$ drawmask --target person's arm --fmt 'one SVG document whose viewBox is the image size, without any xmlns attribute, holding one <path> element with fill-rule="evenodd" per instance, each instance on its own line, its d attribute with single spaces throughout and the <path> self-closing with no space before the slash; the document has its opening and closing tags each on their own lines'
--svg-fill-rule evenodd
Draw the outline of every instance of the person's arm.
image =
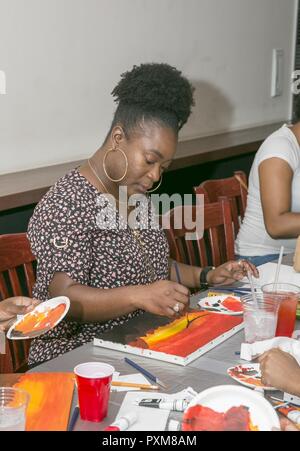
<svg viewBox="0 0 300 451">
<path fill-rule="evenodd" d="M 127 314 L 136 310 L 141 309 L 155 314 L 172 318 L 177 314 L 174 310 L 174 306 L 178 303 L 179 307 L 179 313 L 183 311 L 189 303 L 189 290 L 185 287 L 177 283 L 166 280 L 161 280 L 149 285 L 145 285 L 127 286 L 109 289 L 94 288 L 74 282 L 65 272 L 56 272 L 53 277 L 49 287 L 49 293 L 52 298 L 61 295 L 66 296 L 71 300 L 71 305 L 68 314 L 69 319 L 85 322 L 103 322 Z"/>
<path fill-rule="evenodd" d="M 240 261 L 230 261 L 223 264 L 214 269 L 210 270 L 207 274 L 207 281 L 209 285 L 226 284 L 230 284 L 240 280 L 247 275 L 248 270 L 254 277 L 258 277 L 258 271 L 254 265 L 244 259 Z M 178 268 L 180 279 L 180 283 L 190 288 L 200 288 L 200 275 L 203 268 L 184 264 L 182 263 L 176 262 Z M 169 263 L 170 273 L 170 280 L 178 282 L 178 278 L 174 260 L 170 259 Z"/>
<path fill-rule="evenodd" d="M 297 238 L 300 234 L 300 213 L 295 213 L 291 212 L 291 191 L 293 176 L 293 172 L 290 166 L 285 160 L 275 157 L 263 161 L 259 166 L 260 193 L 265 225 L 267 231 L 270 236 L 275 239 L 284 238 Z"/>
<path fill-rule="evenodd" d="M 299 433 L 299 429 L 296 424 L 291 421 L 286 417 L 283 417 L 281 414 L 279 418 L 280 422 L 281 431 L 285 431 L 289 432 L 292 431 L 298 431 Z"/>
<path fill-rule="evenodd" d="M 272 349 L 262 354 L 258 359 L 260 366 L 262 377 L 262 381 L 264 385 L 271 386 L 294 395 L 300 396 L 300 367 L 295 358 L 291 355 L 277 348 L 272 348 Z"/>
<path fill-rule="evenodd" d="M 200 285 L 200 275 L 202 268 L 194 266 L 188 265 L 182 263 L 176 262 L 178 268 L 179 276 L 180 280 L 178 280 L 178 276 L 175 267 L 175 261 L 170 258 L 169 261 L 169 275 L 171 281 L 175 281 L 181 283 L 185 286 L 191 288 L 198 288 Z"/>
</svg>

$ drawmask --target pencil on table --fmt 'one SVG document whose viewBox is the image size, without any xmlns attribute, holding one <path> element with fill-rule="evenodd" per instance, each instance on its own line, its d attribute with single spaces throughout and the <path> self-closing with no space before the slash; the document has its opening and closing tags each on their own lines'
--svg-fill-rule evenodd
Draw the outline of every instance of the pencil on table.
<svg viewBox="0 0 300 451">
<path fill-rule="evenodd" d="M 137 388 L 153 390 L 158 390 L 159 388 L 160 387 L 156 385 L 144 384 L 134 383 L 118 381 L 112 381 L 111 384 L 111 386 L 120 387 L 126 387 Z"/>
</svg>

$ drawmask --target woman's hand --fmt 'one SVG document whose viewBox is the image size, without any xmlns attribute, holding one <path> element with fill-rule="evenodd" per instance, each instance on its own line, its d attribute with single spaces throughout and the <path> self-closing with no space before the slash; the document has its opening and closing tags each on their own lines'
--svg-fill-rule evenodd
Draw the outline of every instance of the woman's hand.
<svg viewBox="0 0 300 451">
<path fill-rule="evenodd" d="M 300 397 L 300 367 L 293 356 L 277 348 L 272 348 L 272 349 L 262 354 L 258 359 L 261 371 L 263 384 L 267 386 L 272 386 L 278 389 L 295 395 Z"/>
<path fill-rule="evenodd" d="M 135 305 L 139 308 L 154 314 L 171 318 L 176 317 L 188 308 L 190 294 L 188 289 L 182 285 L 168 280 L 160 280 L 150 285 L 140 286 L 136 287 L 135 297 L 136 297 Z"/>
<path fill-rule="evenodd" d="M 241 260 L 239 261 L 230 261 L 225 263 L 221 265 L 215 269 L 208 272 L 207 277 L 207 281 L 210 285 L 227 284 L 231 284 L 242 279 L 243 277 L 247 276 L 248 270 L 256 279 L 259 275 L 257 268 L 251 263 L 245 260 Z"/>
<path fill-rule="evenodd" d="M 4 330 L 8 327 L 10 322 L 14 318 L 18 315 L 23 315 L 33 310 L 35 306 L 39 304 L 40 301 L 36 300 L 26 297 L 19 296 L 17 297 L 13 297 L 0 301 L 0 329 Z"/>
<path fill-rule="evenodd" d="M 287 418 L 282 416 L 280 416 L 279 421 L 280 419 L 280 423 L 281 431 L 298 431 L 299 433 L 299 430 L 297 426 Z"/>
</svg>

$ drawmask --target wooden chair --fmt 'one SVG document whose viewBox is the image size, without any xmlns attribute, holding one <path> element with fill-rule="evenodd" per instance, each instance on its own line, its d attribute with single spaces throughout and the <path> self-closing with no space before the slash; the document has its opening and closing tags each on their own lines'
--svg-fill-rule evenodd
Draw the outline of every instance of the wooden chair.
<svg viewBox="0 0 300 451">
<path fill-rule="evenodd" d="M 25 233 L 16 233 L 18 234 L 0 235 L 0 301 L 12 296 L 32 296 L 32 289 L 35 282 L 35 277 L 34 266 L 35 258 L 31 252 L 30 245 Z M 27 367 L 27 360 L 29 352 L 30 340 L 6 340 L 6 354 L 0 354 L 0 372 L 23 372 Z"/>
<path fill-rule="evenodd" d="M 225 197 L 220 197 L 218 202 L 204 204 L 204 216 L 203 221 L 204 231 L 203 236 L 193 240 L 186 239 L 187 234 L 195 231 L 196 227 L 192 230 L 188 230 L 184 224 L 184 207 L 178 206 L 168 212 L 162 220 L 162 225 L 166 233 L 170 248 L 170 257 L 179 262 L 202 267 L 209 265 L 218 266 L 226 261 L 234 259 L 234 239 L 230 203 L 229 199 Z M 196 214 L 202 211 L 195 205 L 190 207 L 193 221 L 196 221 Z"/>
<path fill-rule="evenodd" d="M 236 171 L 232 177 L 221 179 L 204 181 L 198 186 L 194 188 L 195 194 L 203 194 L 205 203 L 216 202 L 220 196 L 225 196 L 230 199 L 231 207 L 231 211 L 235 237 L 236 237 L 240 227 L 240 222 L 244 217 L 247 201 L 247 179 L 246 174 L 242 171 Z"/>
</svg>

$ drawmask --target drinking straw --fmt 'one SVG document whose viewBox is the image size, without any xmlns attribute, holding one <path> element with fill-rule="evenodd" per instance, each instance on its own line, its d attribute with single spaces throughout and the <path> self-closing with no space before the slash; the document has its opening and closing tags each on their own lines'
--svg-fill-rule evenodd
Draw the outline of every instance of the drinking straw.
<svg viewBox="0 0 300 451">
<path fill-rule="evenodd" d="M 279 257 L 276 270 L 274 283 L 273 288 L 274 291 L 276 291 L 276 287 L 278 283 L 279 276 L 281 265 L 284 250 L 284 246 L 281 246 L 280 251 Z"/>
<path fill-rule="evenodd" d="M 251 288 L 252 297 L 255 304 L 257 307 L 257 301 L 254 285 L 252 275 L 249 269 L 247 272 L 247 273 Z"/>
</svg>

